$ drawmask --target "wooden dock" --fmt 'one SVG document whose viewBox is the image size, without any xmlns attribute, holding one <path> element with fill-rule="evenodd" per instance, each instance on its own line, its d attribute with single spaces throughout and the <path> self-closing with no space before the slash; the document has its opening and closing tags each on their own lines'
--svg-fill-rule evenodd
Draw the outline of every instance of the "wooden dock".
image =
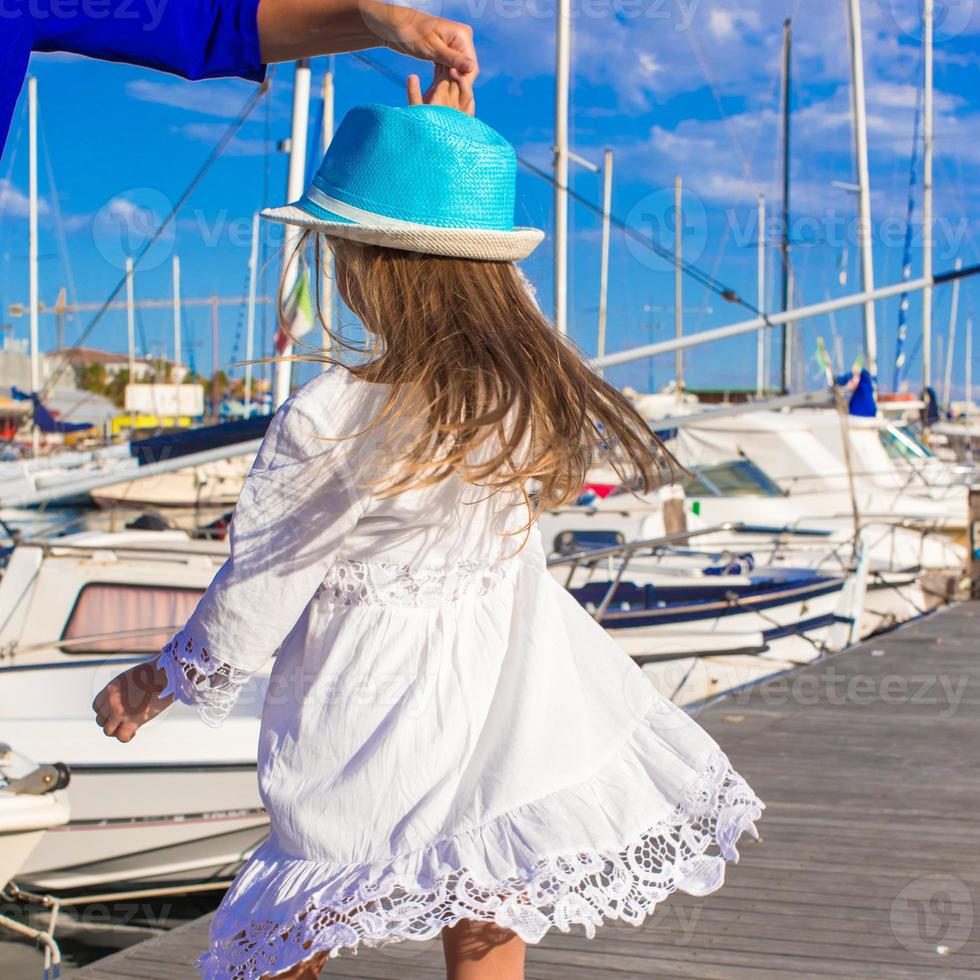
<svg viewBox="0 0 980 980">
<path fill-rule="evenodd" d="M 709 706 L 698 715 L 767 804 L 759 845 L 745 838 L 740 865 L 730 868 L 727 885 L 704 900 L 674 895 L 641 927 L 608 926 L 593 940 L 553 932 L 528 954 L 527 980 L 585 980 L 680 977 L 713 980 L 775 980 L 779 978 L 974 978 L 980 976 L 980 602 L 967 603 Z M 200 920 L 69 974 L 79 980 L 189 980 L 192 961 L 206 944 L 207 920 Z M 439 944 L 409 942 L 331 962 L 323 977 L 374 980 L 434 980 L 443 976 Z"/>
</svg>

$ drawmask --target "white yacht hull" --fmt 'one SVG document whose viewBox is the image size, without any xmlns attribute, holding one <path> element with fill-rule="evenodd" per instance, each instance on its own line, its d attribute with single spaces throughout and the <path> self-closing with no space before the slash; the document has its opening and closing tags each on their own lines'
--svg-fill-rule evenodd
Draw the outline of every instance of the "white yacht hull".
<svg viewBox="0 0 980 980">
<path fill-rule="evenodd" d="M 183 508 L 232 509 L 236 503 L 254 456 L 241 456 L 197 467 L 111 485 L 92 492 L 92 498 L 98 506 L 104 509 L 145 507 L 154 509 Z"/>
<path fill-rule="evenodd" d="M 0 888 L 15 877 L 22 881 L 21 872 L 47 833 L 68 821 L 70 812 L 67 795 L 63 789 L 53 789 L 49 792 L 28 793 L 2 787 L 0 791 Z M 7 787 L 9 783 L 27 775 L 36 768 L 36 764 L 3 744 L 0 748 L 0 786 Z"/>
<path fill-rule="evenodd" d="M 93 722 L 90 707 L 94 695 L 126 662 L 83 660 L 67 665 L 0 668 L 0 684 L 5 706 L 4 731 L 19 744 L 28 744 L 40 760 L 66 762 L 73 773 L 68 791 L 72 819 L 44 836 L 18 874 L 21 885 L 56 893 L 76 889 L 110 888 L 229 879 L 267 834 L 268 821 L 259 798 L 256 777 L 257 736 L 265 679 L 257 678 L 221 729 L 204 729 L 195 711 L 176 704 L 125 745 L 106 738 Z"/>
</svg>

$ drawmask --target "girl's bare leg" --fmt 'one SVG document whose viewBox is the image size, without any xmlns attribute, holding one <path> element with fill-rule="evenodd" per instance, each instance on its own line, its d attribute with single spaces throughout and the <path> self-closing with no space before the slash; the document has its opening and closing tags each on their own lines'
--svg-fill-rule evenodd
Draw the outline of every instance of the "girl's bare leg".
<svg viewBox="0 0 980 980">
<path fill-rule="evenodd" d="M 327 953 L 320 953 L 301 963 L 284 973 L 270 974 L 264 974 L 261 980 L 318 980 L 327 957 Z"/>
<path fill-rule="evenodd" d="M 447 980 L 524 980 L 524 965 L 526 945 L 516 934 L 490 923 L 465 920 L 452 927 L 443 930 L 442 936 L 447 972 Z"/>
</svg>

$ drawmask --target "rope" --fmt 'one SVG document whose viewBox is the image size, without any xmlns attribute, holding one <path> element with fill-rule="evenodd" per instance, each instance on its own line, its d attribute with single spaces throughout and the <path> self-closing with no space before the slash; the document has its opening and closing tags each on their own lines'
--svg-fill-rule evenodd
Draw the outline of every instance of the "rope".
<svg viewBox="0 0 980 980">
<path fill-rule="evenodd" d="M 145 256 L 161 236 L 222 154 L 250 114 L 271 88 L 271 75 L 248 99 L 237 116 L 229 125 L 202 166 L 163 220 L 133 258 L 133 271 L 137 269 Z M 78 338 L 75 345 L 81 347 L 103 318 L 113 302 L 124 288 L 127 280 L 125 273 L 117 283 Z M 44 398 L 67 366 L 63 365 L 54 371 L 42 387 L 39 397 Z"/>
<path fill-rule="evenodd" d="M 2 215 L 6 200 L 12 186 L 11 180 L 21 139 L 23 128 L 23 115 L 26 110 L 22 110 L 21 114 L 17 118 L 17 126 L 13 140 L 7 141 L 11 148 L 11 152 L 6 175 L 0 188 L 0 215 Z"/>
<path fill-rule="evenodd" d="M 688 40 L 717 107 L 727 134 L 740 160 L 743 173 L 747 179 L 751 179 L 752 173 L 751 158 L 743 149 L 733 125 L 731 116 L 726 110 L 697 37 L 697 30 L 687 30 L 683 32 Z"/>
<path fill-rule="evenodd" d="M 47 137 L 43 124 L 41 109 L 38 106 L 38 126 L 51 196 L 51 203 L 54 214 L 57 238 L 62 260 L 64 264 L 67 283 L 67 293 L 72 303 L 77 302 L 77 296 L 74 275 L 67 243 L 64 226 L 64 221 L 60 206 L 60 196 L 57 190 Z"/>
</svg>

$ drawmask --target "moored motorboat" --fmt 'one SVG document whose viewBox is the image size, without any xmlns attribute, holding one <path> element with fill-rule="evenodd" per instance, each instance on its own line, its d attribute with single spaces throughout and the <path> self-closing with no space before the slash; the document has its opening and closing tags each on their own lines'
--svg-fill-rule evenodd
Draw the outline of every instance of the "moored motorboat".
<svg viewBox="0 0 980 980">
<path fill-rule="evenodd" d="M 256 743 L 266 675 L 257 677 L 223 727 L 203 738 L 198 716 L 179 704 L 127 746 L 105 738 L 92 721 L 91 702 L 104 683 L 126 666 L 155 651 L 185 619 L 228 552 L 222 542 L 193 541 L 180 531 L 91 532 L 15 547 L 0 583 L 0 608 L 4 614 L 1 636 L 0 684 L 6 737 L 29 746 L 39 758 L 62 758 L 72 769 L 70 822 L 45 836 L 19 873 L 20 884 L 45 891 L 226 880 L 266 834 L 267 821 L 256 789 Z"/>
<path fill-rule="evenodd" d="M 66 790 L 69 779 L 69 770 L 64 765 L 39 765 L 6 743 L 0 743 L 0 887 L 18 876 L 46 833 L 54 828 L 65 825 L 69 821 L 70 810 Z"/>
</svg>

